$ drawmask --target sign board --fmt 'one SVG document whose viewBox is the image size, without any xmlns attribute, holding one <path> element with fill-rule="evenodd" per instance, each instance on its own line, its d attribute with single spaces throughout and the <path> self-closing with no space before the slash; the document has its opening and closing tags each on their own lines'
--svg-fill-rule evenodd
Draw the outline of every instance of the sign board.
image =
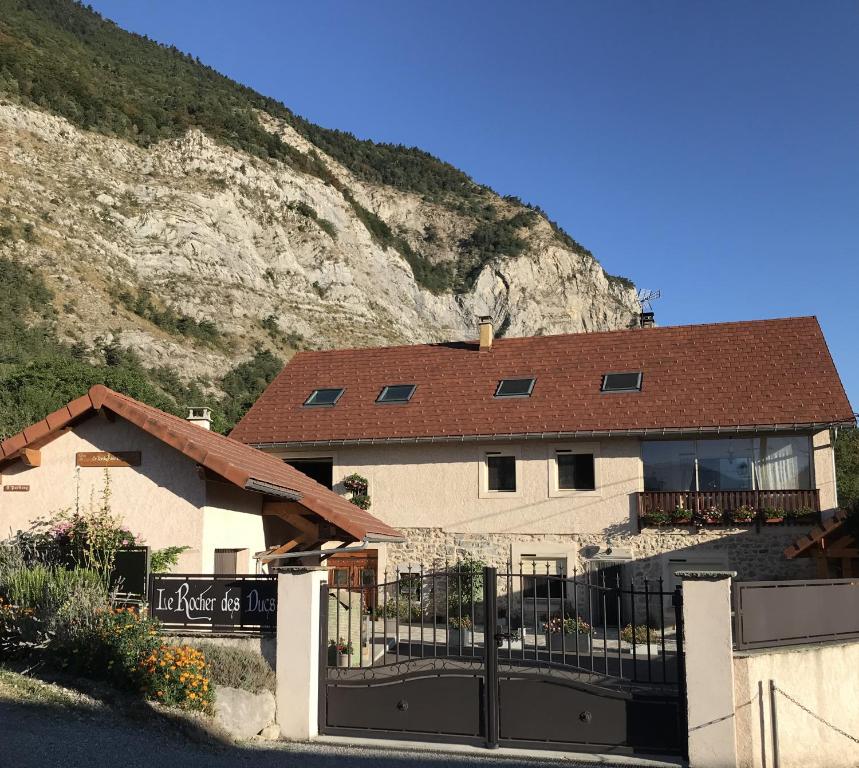
<svg viewBox="0 0 859 768">
<path fill-rule="evenodd" d="M 121 549 L 116 552 L 114 564 L 110 577 L 110 588 L 128 599 L 145 599 L 148 584 L 149 566 L 149 546 L 136 546 Z"/>
<path fill-rule="evenodd" d="M 3 486 L 3 492 L 29 492 L 31 486 L 27 485 L 19 485 L 9 484 Z"/>
<path fill-rule="evenodd" d="M 277 575 L 196 575 L 158 574 L 151 577 L 149 596 L 149 613 L 168 629 L 190 629 L 258 633 L 275 631 L 276 625 L 277 597 Z"/>
<path fill-rule="evenodd" d="M 124 467 L 139 466 L 141 463 L 141 451 L 120 451 L 118 452 L 78 452 L 76 455 L 76 466 L 81 467 Z"/>
</svg>

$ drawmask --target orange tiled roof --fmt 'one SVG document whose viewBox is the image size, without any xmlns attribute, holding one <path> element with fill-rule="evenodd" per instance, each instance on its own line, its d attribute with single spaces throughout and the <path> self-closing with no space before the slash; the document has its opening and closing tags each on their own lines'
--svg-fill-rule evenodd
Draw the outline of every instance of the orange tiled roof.
<svg viewBox="0 0 859 768">
<path fill-rule="evenodd" d="M 479 352 L 476 343 L 466 342 L 299 353 L 289 363 L 230 434 L 234 438 L 254 445 L 473 437 L 601 433 L 615 431 L 729 429 L 752 427 L 854 423 L 853 413 L 816 318 L 801 318 L 613 331 L 496 340 L 490 352 Z M 603 373 L 643 371 L 643 391 L 634 393 L 601 393 Z M 537 377 L 531 398 L 496 399 L 492 395 L 500 378 Z M 409 404 L 381 405 L 374 403 L 383 385 L 417 384 Z M 304 408 L 303 403 L 313 389 L 345 386 L 345 392 L 334 407 Z"/>
<path fill-rule="evenodd" d="M 299 503 L 332 524 L 359 540 L 368 536 L 402 538 L 402 534 L 318 483 L 276 458 L 228 437 L 211 432 L 174 415 L 169 414 L 97 384 L 85 395 L 72 401 L 62 408 L 21 432 L 0 443 L 0 464 L 16 457 L 26 447 L 48 441 L 62 429 L 89 412 L 104 408 L 130 422 L 241 489 L 257 484 L 255 491 L 270 485 L 273 496 L 279 491 L 295 494 Z"/>
</svg>

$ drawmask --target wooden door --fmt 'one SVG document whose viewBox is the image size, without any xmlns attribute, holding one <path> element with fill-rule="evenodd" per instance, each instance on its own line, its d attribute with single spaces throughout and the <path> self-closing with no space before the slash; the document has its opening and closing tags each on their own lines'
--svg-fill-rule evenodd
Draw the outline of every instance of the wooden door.
<svg viewBox="0 0 859 768">
<path fill-rule="evenodd" d="M 369 609 L 374 607 L 375 601 L 375 586 L 377 582 L 378 564 L 378 554 L 376 550 L 366 550 L 359 552 L 333 555 L 326 560 L 328 571 L 328 584 L 331 589 L 342 588 L 361 588 L 365 606 Z"/>
</svg>

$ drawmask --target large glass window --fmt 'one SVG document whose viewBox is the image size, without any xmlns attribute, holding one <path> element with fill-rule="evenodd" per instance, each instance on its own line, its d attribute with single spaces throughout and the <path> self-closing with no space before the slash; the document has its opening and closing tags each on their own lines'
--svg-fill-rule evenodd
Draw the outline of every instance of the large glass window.
<svg viewBox="0 0 859 768">
<path fill-rule="evenodd" d="M 752 439 L 724 439 L 697 441 L 698 479 L 698 489 L 702 491 L 752 490 L 752 475 L 753 443 Z"/>
<path fill-rule="evenodd" d="M 695 441 L 651 441 L 643 443 L 644 487 L 645 491 L 676 491 L 695 490 Z"/>
<path fill-rule="evenodd" d="M 756 460 L 756 477 L 757 487 L 763 490 L 804 489 L 811 487 L 810 440 L 806 437 L 760 437 Z"/>
<path fill-rule="evenodd" d="M 810 450 L 810 439 L 806 436 L 736 438 L 690 441 L 645 441 L 642 446 L 645 491 L 679 491 L 784 490 L 810 489 L 812 484 Z"/>
</svg>

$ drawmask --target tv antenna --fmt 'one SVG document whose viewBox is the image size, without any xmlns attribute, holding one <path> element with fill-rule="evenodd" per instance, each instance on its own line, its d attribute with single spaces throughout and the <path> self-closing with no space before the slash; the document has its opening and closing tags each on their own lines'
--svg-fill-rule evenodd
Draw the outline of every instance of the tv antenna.
<svg viewBox="0 0 859 768">
<path fill-rule="evenodd" d="M 657 289 L 658 290 L 639 289 L 636 297 L 642 312 L 653 312 L 652 301 L 661 298 L 661 291 Z"/>
<path fill-rule="evenodd" d="M 661 297 L 661 290 L 638 289 L 636 297 L 640 307 L 639 320 L 639 326 L 643 328 L 646 327 L 651 327 L 655 325 L 655 318 L 652 306 L 652 302 Z"/>
</svg>

